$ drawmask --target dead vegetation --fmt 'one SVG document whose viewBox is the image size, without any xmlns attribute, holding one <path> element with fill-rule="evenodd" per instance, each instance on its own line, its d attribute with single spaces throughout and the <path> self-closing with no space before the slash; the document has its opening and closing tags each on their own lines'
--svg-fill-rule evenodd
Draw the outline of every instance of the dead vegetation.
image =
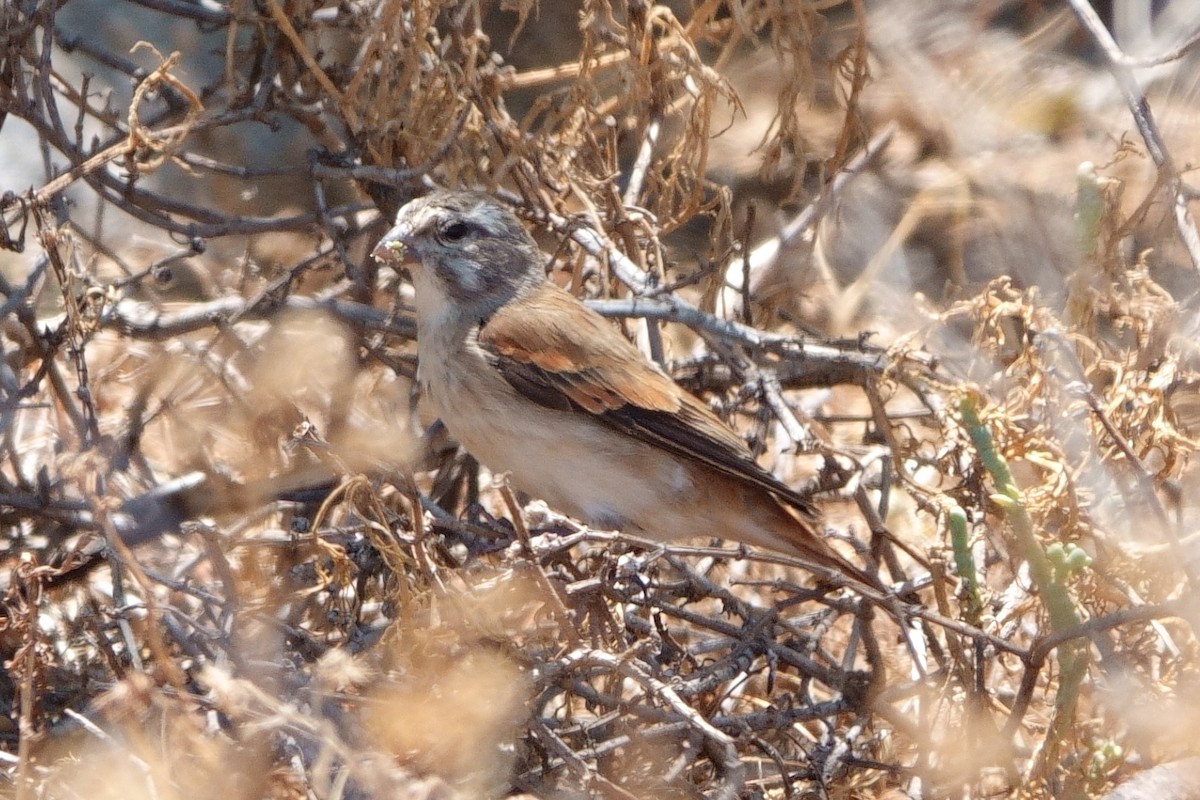
<svg viewBox="0 0 1200 800">
<path fill-rule="evenodd" d="M 0 8 L 3 359 L 0 363 L 0 520 L 4 598 L 0 619 L 3 794 L 14 797 L 810 797 L 1094 796 L 1139 770 L 1193 754 L 1200 702 L 1195 686 L 1196 474 L 1190 462 L 1200 436 L 1196 239 L 1174 121 L 1195 112 L 1187 87 L 1153 84 L 1149 106 L 1081 2 L 968 16 L 918 3 L 797 2 L 440 4 L 424 0 L 197 2 L 17 0 Z M 419 413 L 409 286 L 366 256 L 400 203 L 432 185 L 484 188 L 513 202 L 552 255 L 553 278 L 592 302 L 742 430 L 778 474 L 813 491 L 843 549 L 878 567 L 897 595 L 862 599 L 790 559 L 703 539 L 666 546 L 579 527 L 483 473 Z M 1190 56 L 1162 45 L 1166 65 Z M 1098 102 L 1082 85 L 1109 87 Z"/>
</svg>

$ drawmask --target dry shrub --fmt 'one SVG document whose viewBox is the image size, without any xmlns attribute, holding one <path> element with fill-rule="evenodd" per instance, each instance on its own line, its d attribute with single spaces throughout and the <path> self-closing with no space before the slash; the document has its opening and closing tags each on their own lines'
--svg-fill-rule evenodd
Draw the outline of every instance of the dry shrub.
<svg viewBox="0 0 1200 800">
<path fill-rule="evenodd" d="M 1200 431 L 1194 242 L 1181 175 L 1151 130 L 1140 143 L 1112 128 L 1120 103 L 1091 104 L 1080 85 L 1097 75 L 1062 34 L 1068 15 L 967 13 L 945 4 L 794 2 L 494 4 L 418 2 L 169 4 L 29 1 L 0 7 L 0 204 L 4 224 L 0 255 L 0 509 L 6 582 L 0 633 L 3 763 L 15 796 L 262 797 L 736 797 L 1051 796 L 1096 794 L 1134 767 L 1193 754 L 1195 451 Z M 777 473 L 815 493 L 842 548 L 895 582 L 896 596 L 863 598 L 790 558 L 707 542 L 662 544 L 581 528 L 481 471 L 425 420 L 415 394 L 415 328 L 407 279 L 365 257 L 399 204 L 433 185 L 487 189 L 512 202 L 553 256 L 552 278 L 614 318 L 743 433 Z M 54 174 L 26 171 L 42 151 Z"/>
</svg>

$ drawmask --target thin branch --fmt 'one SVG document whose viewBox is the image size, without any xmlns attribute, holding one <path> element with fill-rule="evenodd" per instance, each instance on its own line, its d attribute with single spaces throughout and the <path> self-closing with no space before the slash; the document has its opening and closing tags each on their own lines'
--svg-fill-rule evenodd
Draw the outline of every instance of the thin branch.
<svg viewBox="0 0 1200 800">
<path fill-rule="evenodd" d="M 409 339 L 416 338 L 415 320 L 410 317 L 398 317 L 359 303 L 337 299 L 292 295 L 277 303 L 264 303 L 237 295 L 201 303 L 194 303 L 181 310 L 164 312 L 145 302 L 124 299 L 111 306 L 99 321 L 103 328 L 118 330 L 136 339 L 162 341 L 200 330 L 219 326 L 229 319 L 269 319 L 286 310 L 311 311 L 324 311 L 349 324 L 371 330 L 393 334 Z M 64 319 L 63 315 L 37 320 L 38 329 L 57 329 Z"/>
<path fill-rule="evenodd" d="M 660 699 L 676 714 L 714 746 L 715 752 L 719 754 L 718 764 L 724 777 L 722 788 L 712 796 L 724 800 L 732 800 L 737 797 L 745 782 L 746 772 L 733 741 L 728 735 L 715 727 L 679 697 L 675 691 L 665 683 L 655 678 L 645 669 L 630 659 L 623 659 L 604 651 L 581 648 L 570 652 L 561 662 L 564 669 L 569 670 L 592 664 L 604 667 L 637 682 Z"/>
<path fill-rule="evenodd" d="M 1124 54 L 1088 0 L 1069 0 L 1070 5 L 1084 28 L 1105 53 L 1110 69 L 1120 88 L 1155 165 L 1169 176 L 1169 180 L 1177 228 L 1194 267 L 1200 271 L 1200 235 L 1190 215 L 1182 179 L 1167 149 L 1147 100 L 1130 68 L 1124 62 Z"/>
<path fill-rule="evenodd" d="M 807 236 L 822 214 L 839 199 L 853 180 L 875 161 L 888 147 L 898 128 L 895 123 L 889 123 L 870 140 L 858 154 L 837 173 L 815 201 L 807 206 L 787 223 L 778 234 L 759 244 L 746 256 L 734 254 L 724 268 L 726 290 L 723 307 L 732 315 L 739 315 L 743 295 L 747 292 L 752 295 L 777 263 L 780 253 L 795 245 Z M 749 288 L 745 288 L 744 277 L 749 274 Z"/>
</svg>

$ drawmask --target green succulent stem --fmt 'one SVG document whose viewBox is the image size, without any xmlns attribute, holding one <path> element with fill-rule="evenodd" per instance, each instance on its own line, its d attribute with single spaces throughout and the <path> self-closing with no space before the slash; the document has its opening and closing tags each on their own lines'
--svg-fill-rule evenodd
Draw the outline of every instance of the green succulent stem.
<svg viewBox="0 0 1200 800">
<path fill-rule="evenodd" d="M 978 626 L 981 621 L 983 605 L 980 593 L 978 576 L 974 559 L 970 549 L 968 522 L 964 510 L 956 504 L 952 504 L 946 511 L 947 522 L 951 536 L 953 555 L 957 571 L 965 586 L 965 600 L 964 617 L 969 624 Z"/>
<path fill-rule="evenodd" d="M 997 493 L 991 498 L 1004 509 L 1022 552 L 1030 567 L 1031 575 L 1047 608 L 1053 630 L 1057 632 L 1079 624 L 1080 619 L 1065 586 L 1055 578 L 1055 569 L 1035 536 L 1033 523 L 1021 491 L 1014 479 L 1007 463 L 997 449 L 990 431 L 980 420 L 974 398 L 964 397 L 960 402 L 960 413 L 981 461 L 996 485 Z"/>
<path fill-rule="evenodd" d="M 1103 185 L 1103 180 L 1098 174 L 1094 165 L 1088 161 L 1079 166 L 1077 173 L 1075 226 L 1080 257 L 1086 258 L 1096 252 L 1105 205 Z"/>
<path fill-rule="evenodd" d="M 998 489 L 992 499 L 1004 509 L 1019 545 L 1030 566 L 1030 573 L 1047 610 L 1052 631 L 1057 632 L 1069 629 L 1080 623 L 1080 617 L 1064 582 L 1066 571 L 1056 569 L 1035 536 L 1033 522 L 1021 492 L 1014 479 L 1007 463 L 996 447 L 990 429 L 980 420 L 975 398 L 966 395 L 960 400 L 959 409 L 964 424 L 982 463 Z M 1055 714 L 1042 753 L 1044 764 L 1053 764 L 1057 745 L 1069 735 L 1080 686 L 1087 672 L 1088 648 L 1084 642 L 1073 640 L 1058 647 L 1056 653 L 1060 671 L 1055 701 Z"/>
</svg>

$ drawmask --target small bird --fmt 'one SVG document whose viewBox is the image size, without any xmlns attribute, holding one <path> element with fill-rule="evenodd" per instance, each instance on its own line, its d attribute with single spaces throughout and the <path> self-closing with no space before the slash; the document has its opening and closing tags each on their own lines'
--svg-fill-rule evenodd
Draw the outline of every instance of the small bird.
<svg viewBox="0 0 1200 800">
<path fill-rule="evenodd" d="M 515 215 L 489 195 L 472 192 L 438 191 L 407 203 L 373 253 L 381 261 L 410 266 L 415 295 L 420 387 L 451 434 L 482 463 L 497 472 L 508 472 L 513 485 L 596 527 L 623 530 L 659 540 L 717 536 L 794 554 L 873 588 L 880 583 L 834 551 L 817 532 L 819 517 L 809 501 L 760 467 L 741 438 L 705 405 L 652 363 L 599 314 L 547 280 L 543 253 Z"/>
</svg>

